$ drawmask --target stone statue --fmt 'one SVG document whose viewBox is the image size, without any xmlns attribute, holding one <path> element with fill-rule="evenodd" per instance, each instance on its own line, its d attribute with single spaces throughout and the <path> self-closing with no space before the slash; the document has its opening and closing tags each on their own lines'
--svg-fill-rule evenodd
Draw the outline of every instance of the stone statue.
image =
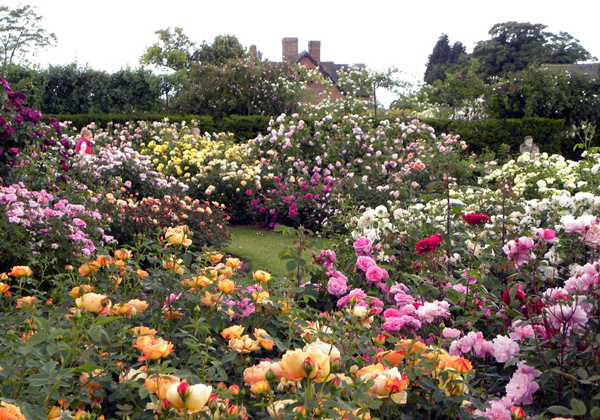
<svg viewBox="0 0 600 420">
<path fill-rule="evenodd" d="M 526 136 L 524 140 L 524 143 L 520 145 L 520 153 L 523 154 L 528 153 L 533 156 L 538 155 L 539 153 L 539 148 L 533 141 L 533 137 L 531 136 Z"/>
</svg>

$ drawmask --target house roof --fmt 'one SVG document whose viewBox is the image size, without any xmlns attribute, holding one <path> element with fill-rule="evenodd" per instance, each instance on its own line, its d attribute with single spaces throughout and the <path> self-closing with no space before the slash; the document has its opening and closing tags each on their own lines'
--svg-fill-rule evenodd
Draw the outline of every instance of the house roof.
<svg viewBox="0 0 600 420">
<path fill-rule="evenodd" d="M 307 51 L 303 51 L 295 55 L 289 57 L 289 61 L 294 64 L 300 63 L 301 60 L 306 57 L 312 61 L 315 65 L 318 68 L 328 77 L 329 77 L 336 86 L 339 79 L 338 70 L 345 70 L 350 66 L 346 64 L 336 64 L 330 61 L 326 62 L 321 61 L 321 62 L 316 61 Z M 360 92 L 357 96 L 369 96 L 368 94 Z M 354 65 L 360 68 L 365 67 L 363 63 Z"/>
</svg>

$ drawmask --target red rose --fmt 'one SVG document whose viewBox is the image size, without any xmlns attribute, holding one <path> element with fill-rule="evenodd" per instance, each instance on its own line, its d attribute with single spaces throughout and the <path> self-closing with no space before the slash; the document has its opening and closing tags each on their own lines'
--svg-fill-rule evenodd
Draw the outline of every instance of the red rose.
<svg viewBox="0 0 600 420">
<path fill-rule="evenodd" d="M 416 246 L 417 254 L 418 255 L 436 250 L 439 245 L 443 240 L 443 236 L 439 234 L 435 234 L 427 238 L 417 242 Z"/>
<path fill-rule="evenodd" d="M 482 214 L 478 214 L 473 212 L 472 213 L 465 215 L 461 217 L 470 225 L 476 225 L 483 224 L 487 223 L 490 219 L 490 217 L 486 215 Z"/>
</svg>

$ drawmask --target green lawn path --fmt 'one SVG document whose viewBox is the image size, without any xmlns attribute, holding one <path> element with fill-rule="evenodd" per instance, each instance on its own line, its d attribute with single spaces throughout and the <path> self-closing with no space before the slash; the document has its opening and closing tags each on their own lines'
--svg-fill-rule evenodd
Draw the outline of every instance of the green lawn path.
<svg viewBox="0 0 600 420">
<path fill-rule="evenodd" d="M 294 242 L 295 236 L 284 235 L 280 232 L 273 232 L 244 228 L 231 227 L 233 236 L 230 245 L 224 250 L 229 254 L 242 258 L 245 263 L 250 263 L 250 271 L 246 278 L 252 278 L 252 272 L 256 270 L 265 270 L 270 272 L 274 278 L 287 276 L 287 271 L 285 267 L 285 262 L 280 260 L 278 256 L 280 252 L 286 248 L 292 247 Z M 310 259 L 310 251 L 305 251 L 304 256 L 305 259 Z"/>
</svg>

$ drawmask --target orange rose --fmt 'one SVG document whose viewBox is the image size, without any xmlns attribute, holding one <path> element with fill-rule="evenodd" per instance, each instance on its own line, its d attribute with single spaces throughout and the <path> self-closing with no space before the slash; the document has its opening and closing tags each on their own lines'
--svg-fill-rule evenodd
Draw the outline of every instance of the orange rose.
<svg viewBox="0 0 600 420">
<path fill-rule="evenodd" d="M 133 327 L 132 330 L 133 334 L 136 335 L 141 336 L 146 335 L 155 336 L 157 332 L 155 329 L 151 329 L 147 327 L 143 326 Z"/>
<path fill-rule="evenodd" d="M 97 272 L 100 268 L 100 263 L 96 262 L 97 261 L 94 261 L 83 264 L 78 270 L 80 276 L 88 276 L 92 274 Z"/>
<path fill-rule="evenodd" d="M 241 337 L 242 334 L 245 328 L 243 326 L 239 325 L 235 325 L 225 329 L 219 333 L 223 336 L 222 337 L 228 340 L 229 340 L 235 337 Z"/>
<path fill-rule="evenodd" d="M 158 377 L 154 376 L 145 380 L 145 385 L 147 389 L 151 392 L 156 394 L 161 400 L 166 398 L 167 390 L 174 384 L 178 384 L 182 381 L 178 377 L 171 375 L 161 375 Z"/>
<path fill-rule="evenodd" d="M 90 312 L 97 314 L 106 315 L 110 310 L 112 304 L 109 298 L 103 295 L 98 294 L 94 293 L 86 293 L 81 297 L 77 298 L 75 302 L 78 308 L 82 308 Z"/>
<path fill-rule="evenodd" d="M 82 293 L 88 293 L 92 291 L 93 287 L 90 285 L 83 285 L 81 286 L 75 287 L 69 292 L 69 296 L 75 299 L 81 296 Z"/>
<path fill-rule="evenodd" d="M 27 420 L 25 416 L 22 413 L 19 407 L 15 405 L 1 401 L 0 402 L 0 420 Z"/>
<path fill-rule="evenodd" d="M 141 351 L 144 355 L 137 359 L 140 361 L 151 359 L 153 360 L 168 356 L 173 350 L 173 344 L 168 341 L 147 335 L 137 337 L 136 343 L 134 347 Z"/>
<path fill-rule="evenodd" d="M 272 350 L 274 345 L 274 340 L 267 338 L 268 336 L 267 332 L 264 329 L 256 328 L 254 332 L 254 335 L 256 339 L 260 344 L 261 346 L 267 350 Z"/>
<path fill-rule="evenodd" d="M 268 381 L 264 380 L 263 381 L 259 381 L 254 383 L 250 385 L 250 390 L 254 395 L 258 395 L 267 393 L 269 389 L 269 385 Z"/>
<path fill-rule="evenodd" d="M 312 379 L 316 382 L 324 382 L 329 375 L 330 367 L 329 355 L 324 353 L 318 348 L 310 348 L 310 353 L 299 349 L 293 350 L 288 350 L 283 356 L 280 363 L 280 367 L 289 380 L 296 382 L 304 378 Z"/>
<path fill-rule="evenodd" d="M 124 315 L 126 316 L 131 315 L 135 315 L 136 310 L 133 307 L 126 303 L 117 303 L 112 309 L 112 314 L 115 315 Z"/>
<path fill-rule="evenodd" d="M 132 257 L 132 251 L 127 249 L 123 249 L 121 250 L 116 250 L 114 254 L 115 254 L 115 258 L 122 260 L 126 260 Z"/>
<path fill-rule="evenodd" d="M 143 278 L 149 276 L 149 273 L 146 271 L 141 269 L 137 269 L 136 272 L 140 278 Z"/>
<path fill-rule="evenodd" d="M 218 286 L 220 290 L 224 293 L 228 294 L 232 293 L 235 288 L 235 283 L 231 280 L 226 279 L 224 280 L 219 281 Z"/>
<path fill-rule="evenodd" d="M 8 275 L 16 277 L 28 277 L 33 275 L 33 273 L 31 269 L 27 266 L 14 266 L 10 272 L 9 271 Z"/>
<path fill-rule="evenodd" d="M 246 385 L 250 386 L 254 383 L 262 381 L 266 381 L 266 373 L 270 370 L 272 370 L 273 363 L 267 360 L 263 360 L 257 365 L 246 368 L 243 373 L 243 377 Z"/>
<path fill-rule="evenodd" d="M 168 269 L 166 270 L 172 271 L 178 274 L 182 274 L 186 271 L 185 270 L 182 264 L 183 264 L 183 260 L 179 259 L 175 261 L 172 259 L 168 260 L 164 260 L 163 263 L 163 268 Z"/>
<path fill-rule="evenodd" d="M 238 269 L 241 268 L 242 263 L 240 259 L 236 258 L 228 258 L 226 261 L 226 266 L 232 268 Z"/>
<path fill-rule="evenodd" d="M 28 296 L 26 297 L 22 297 L 18 299 L 17 300 L 17 304 L 16 308 L 24 309 L 33 308 L 35 307 L 36 302 L 36 298 L 32 296 Z"/>
</svg>

